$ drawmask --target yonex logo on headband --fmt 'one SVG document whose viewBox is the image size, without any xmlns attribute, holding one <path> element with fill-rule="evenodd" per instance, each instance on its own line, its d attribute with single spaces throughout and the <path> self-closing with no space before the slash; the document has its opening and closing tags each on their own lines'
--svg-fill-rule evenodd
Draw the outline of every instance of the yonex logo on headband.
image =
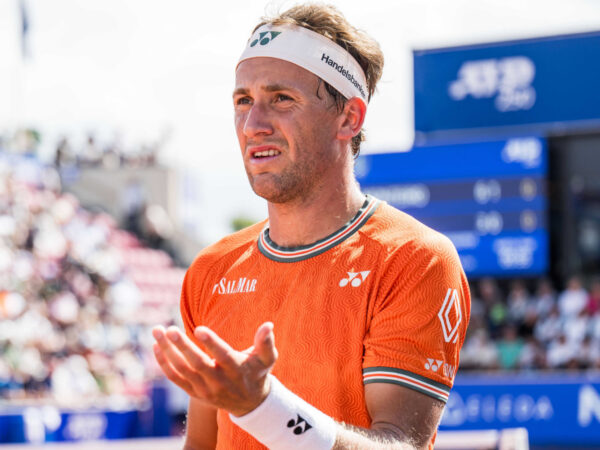
<svg viewBox="0 0 600 450">
<path fill-rule="evenodd" d="M 269 31 L 271 32 L 260 32 L 259 37 L 250 43 L 250 47 L 253 47 L 258 43 L 263 46 L 266 45 L 278 36 L 282 32 L 273 31 Z M 266 37 L 269 33 L 271 37 Z"/>
<path fill-rule="evenodd" d="M 290 62 L 314 74 L 333 87 L 348 99 L 358 97 L 366 107 L 368 96 L 368 87 L 364 71 L 355 58 L 345 49 L 335 42 L 320 34 L 303 27 L 288 24 L 275 26 L 270 24 L 262 26 L 253 34 L 240 58 L 238 64 L 247 59 L 258 57 L 275 58 Z"/>
</svg>

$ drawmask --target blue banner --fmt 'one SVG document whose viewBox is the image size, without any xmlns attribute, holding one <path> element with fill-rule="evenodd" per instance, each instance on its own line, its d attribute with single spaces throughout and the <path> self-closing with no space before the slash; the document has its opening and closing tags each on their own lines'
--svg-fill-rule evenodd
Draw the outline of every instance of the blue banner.
<svg viewBox="0 0 600 450">
<path fill-rule="evenodd" d="M 385 201 L 449 237 L 456 247 L 467 276 L 518 276 L 543 274 L 548 268 L 548 235 L 546 227 L 547 200 L 546 195 L 547 153 L 546 141 L 536 137 L 524 137 L 500 141 L 417 147 L 408 152 L 360 156 L 356 163 L 355 173 L 363 191 Z"/>
<path fill-rule="evenodd" d="M 62 411 L 52 406 L 31 406 L 8 412 L 0 415 L 0 443 L 14 442 L 12 443 L 25 442 L 36 443 L 62 441 L 81 441 L 105 439 L 123 439 L 141 436 L 141 430 L 138 410 L 116 411 L 91 410 L 83 411 Z"/>
<path fill-rule="evenodd" d="M 32 443 L 36 444 L 46 442 L 126 439 L 141 437 L 162 437 L 170 435 L 171 419 L 167 409 L 167 390 L 164 382 L 157 382 L 152 388 L 149 401 L 139 404 L 137 408 L 113 409 L 94 408 L 84 409 L 62 409 L 53 405 L 11 406 L 6 404 L 0 411 L 0 443 Z"/>
<path fill-rule="evenodd" d="M 468 131 L 480 134 L 498 128 L 510 129 L 513 135 L 517 126 L 540 132 L 555 129 L 563 130 L 570 127 L 588 127 L 600 124 L 600 42 L 600 33 L 590 33 L 450 48 L 414 51 L 415 127 L 418 139 L 463 134 Z"/>
<path fill-rule="evenodd" d="M 458 375 L 446 407 L 440 426 L 440 430 L 473 430 L 498 429 L 522 427 L 527 428 L 531 445 L 553 445 L 571 448 L 577 445 L 600 448 L 600 375 L 577 375 L 559 374 L 549 375 L 535 373 L 528 375 L 516 375 L 512 376 L 488 374 L 478 376 Z"/>
</svg>

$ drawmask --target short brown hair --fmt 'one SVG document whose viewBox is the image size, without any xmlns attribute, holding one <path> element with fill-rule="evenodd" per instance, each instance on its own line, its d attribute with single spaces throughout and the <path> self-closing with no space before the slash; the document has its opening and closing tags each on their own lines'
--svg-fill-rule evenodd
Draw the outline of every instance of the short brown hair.
<svg viewBox="0 0 600 450">
<path fill-rule="evenodd" d="M 350 53 L 357 61 L 365 73 L 369 100 L 374 93 L 376 85 L 382 74 L 384 62 L 384 56 L 378 43 L 364 32 L 352 26 L 337 8 L 331 5 L 309 3 L 293 7 L 273 17 L 263 17 L 260 23 L 255 27 L 253 31 L 266 24 L 277 25 L 290 24 L 303 27 L 318 33 L 333 41 Z M 326 90 L 334 99 L 339 110 L 343 109 L 347 100 L 340 92 L 324 81 L 320 80 L 324 83 Z M 352 152 L 355 158 L 359 155 L 361 142 L 365 141 L 365 135 L 362 129 L 352 140 Z"/>
</svg>

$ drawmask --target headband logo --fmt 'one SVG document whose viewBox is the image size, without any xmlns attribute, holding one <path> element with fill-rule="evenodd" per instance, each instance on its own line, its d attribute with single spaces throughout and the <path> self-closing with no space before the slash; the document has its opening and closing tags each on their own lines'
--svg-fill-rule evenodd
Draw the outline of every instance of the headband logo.
<svg viewBox="0 0 600 450">
<path fill-rule="evenodd" d="M 274 31 L 270 31 L 268 32 L 260 32 L 259 37 L 252 42 L 251 41 L 250 47 L 254 47 L 258 42 L 262 46 L 266 45 L 277 37 L 282 32 Z M 269 35 L 270 33 L 270 36 L 266 36 Z"/>
<path fill-rule="evenodd" d="M 324 62 L 333 68 L 349 81 L 352 83 L 355 88 L 359 91 L 363 98 L 366 98 L 366 95 L 363 86 L 356 80 L 351 72 L 347 69 L 345 69 L 343 65 L 340 65 L 331 58 L 330 56 L 323 53 L 321 59 L 322 62 Z"/>
</svg>

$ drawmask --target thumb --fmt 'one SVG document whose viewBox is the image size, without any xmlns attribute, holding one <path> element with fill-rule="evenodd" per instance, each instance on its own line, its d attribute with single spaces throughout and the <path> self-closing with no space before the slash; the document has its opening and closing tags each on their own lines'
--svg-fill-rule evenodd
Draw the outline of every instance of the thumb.
<svg viewBox="0 0 600 450">
<path fill-rule="evenodd" d="M 266 368 L 270 368 L 275 362 L 277 358 L 277 351 L 275 347 L 275 340 L 273 330 L 274 326 L 272 322 L 264 322 L 258 329 L 254 338 L 254 353 Z"/>
</svg>

